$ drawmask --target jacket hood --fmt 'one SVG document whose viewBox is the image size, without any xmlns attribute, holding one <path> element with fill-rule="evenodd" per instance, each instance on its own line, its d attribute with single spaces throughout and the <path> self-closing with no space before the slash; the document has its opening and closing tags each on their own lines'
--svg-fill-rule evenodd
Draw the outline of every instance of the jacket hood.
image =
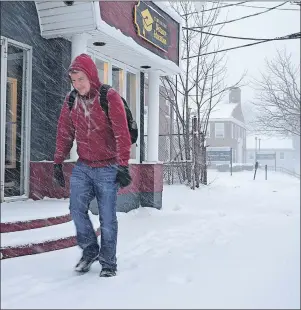
<svg viewBox="0 0 301 310">
<path fill-rule="evenodd" d="M 69 67 L 68 72 L 69 73 L 72 71 L 80 71 L 84 72 L 87 76 L 90 82 L 90 88 L 91 86 L 89 93 L 85 96 L 90 97 L 95 96 L 97 92 L 98 92 L 101 85 L 101 83 L 99 80 L 97 68 L 95 64 L 89 55 L 83 53 L 78 56 L 74 59 Z"/>
</svg>

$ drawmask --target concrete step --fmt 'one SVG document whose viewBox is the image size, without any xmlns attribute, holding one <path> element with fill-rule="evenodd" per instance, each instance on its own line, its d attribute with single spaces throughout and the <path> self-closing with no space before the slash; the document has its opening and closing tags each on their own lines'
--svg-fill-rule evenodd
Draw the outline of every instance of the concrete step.
<svg viewBox="0 0 301 310">
<path fill-rule="evenodd" d="M 71 221 L 71 217 L 69 213 L 64 215 L 47 218 L 38 219 L 25 221 L 19 221 L 3 223 L 2 221 L 0 224 L 0 233 L 7 233 L 21 231 L 40 228 L 65 223 Z"/>
<path fill-rule="evenodd" d="M 1 233 L 1 259 L 9 258 L 27 255 L 37 254 L 71 247 L 76 245 L 75 228 L 74 223 L 71 221 L 59 224 L 48 226 L 44 226 L 40 228 L 18 231 Z M 95 215 L 89 215 L 98 236 L 99 219 Z"/>
</svg>

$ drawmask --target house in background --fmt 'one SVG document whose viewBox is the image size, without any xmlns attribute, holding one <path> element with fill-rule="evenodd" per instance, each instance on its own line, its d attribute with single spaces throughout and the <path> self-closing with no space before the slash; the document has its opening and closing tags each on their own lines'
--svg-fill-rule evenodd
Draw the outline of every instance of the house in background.
<svg viewBox="0 0 301 310">
<path fill-rule="evenodd" d="M 211 148 L 223 148 L 227 147 L 232 148 L 232 159 L 234 163 L 246 163 L 246 128 L 241 105 L 241 89 L 237 87 L 231 89 L 229 95 L 229 102 L 216 105 L 211 112 L 208 124 L 206 140 L 206 145 Z"/>
<path fill-rule="evenodd" d="M 256 163 L 255 157 L 256 155 L 257 160 L 261 166 L 266 165 L 273 168 L 278 167 L 284 168 L 290 171 L 298 173 L 298 165 L 300 168 L 300 165 L 293 142 L 293 138 L 270 137 L 258 135 L 248 135 L 246 141 L 247 139 L 247 163 Z"/>
</svg>

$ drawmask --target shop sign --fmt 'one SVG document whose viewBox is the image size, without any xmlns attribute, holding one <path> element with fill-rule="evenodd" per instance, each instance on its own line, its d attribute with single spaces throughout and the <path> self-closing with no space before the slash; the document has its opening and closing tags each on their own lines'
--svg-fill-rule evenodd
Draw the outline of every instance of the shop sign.
<svg viewBox="0 0 301 310">
<path fill-rule="evenodd" d="M 137 5 L 135 5 L 134 12 L 134 20 L 137 30 L 137 34 L 145 40 L 152 44 L 158 48 L 166 52 L 168 52 L 170 32 L 169 34 L 168 24 L 166 20 L 159 12 L 160 11 L 155 10 L 145 2 L 139 1 Z"/>
</svg>

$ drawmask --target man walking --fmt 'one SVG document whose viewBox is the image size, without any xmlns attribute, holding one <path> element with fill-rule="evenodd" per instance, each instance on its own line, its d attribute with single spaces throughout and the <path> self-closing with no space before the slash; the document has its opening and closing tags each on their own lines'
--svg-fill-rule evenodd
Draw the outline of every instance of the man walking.
<svg viewBox="0 0 301 310">
<path fill-rule="evenodd" d="M 118 93 L 112 87 L 107 91 L 108 113 L 107 115 L 100 104 L 99 93 L 102 84 L 99 80 L 96 65 L 88 55 L 82 53 L 71 63 L 68 72 L 73 86 L 77 93 L 72 109 L 68 104 L 70 93 L 66 97 L 61 112 L 58 123 L 56 143 L 56 149 L 54 157 L 54 179 L 60 186 L 65 187 L 65 182 L 62 167 L 62 163 L 70 152 L 75 138 L 77 142 L 77 151 L 79 158 L 72 172 L 70 180 L 70 213 L 76 228 L 77 242 L 82 250 L 82 256 L 75 267 L 76 271 L 83 273 L 88 272 L 92 263 L 98 259 L 102 267 L 100 275 L 107 277 L 116 275 L 117 265 L 116 252 L 118 227 L 116 211 L 116 206 L 118 186 L 123 187 L 130 185 L 131 179 L 128 168 L 131 143 L 123 101 Z M 101 238 L 101 246 L 98 245 L 97 238 L 88 214 L 89 204 L 95 196 L 98 201 Z"/>
</svg>

